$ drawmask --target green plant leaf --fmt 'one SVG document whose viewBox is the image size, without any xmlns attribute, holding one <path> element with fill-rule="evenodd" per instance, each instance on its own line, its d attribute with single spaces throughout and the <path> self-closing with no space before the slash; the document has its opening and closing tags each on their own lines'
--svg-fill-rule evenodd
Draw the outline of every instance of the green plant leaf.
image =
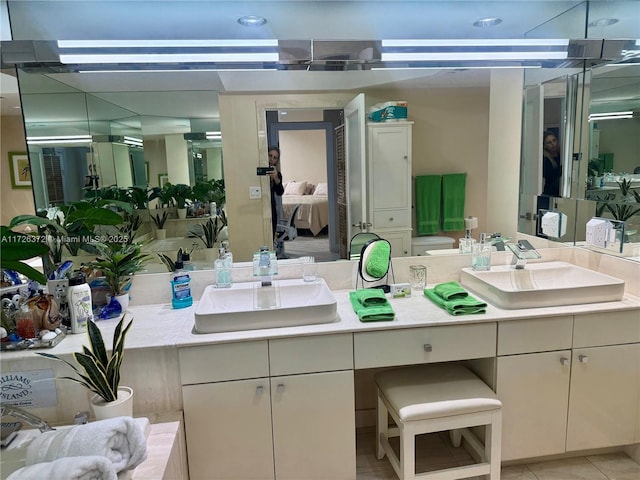
<svg viewBox="0 0 640 480">
<path fill-rule="evenodd" d="M 102 397 L 108 402 L 114 401 L 117 397 L 112 388 L 106 376 L 106 371 L 100 368 L 95 359 L 82 353 L 77 352 L 73 354 L 76 361 L 85 371 L 89 382 L 100 392 Z"/>
<path fill-rule="evenodd" d="M 91 346 L 91 350 L 95 356 L 96 359 L 100 364 L 103 369 L 105 369 L 108 363 L 108 359 L 102 335 L 100 330 L 97 326 L 94 321 L 90 320 L 87 323 L 87 332 Z"/>
</svg>

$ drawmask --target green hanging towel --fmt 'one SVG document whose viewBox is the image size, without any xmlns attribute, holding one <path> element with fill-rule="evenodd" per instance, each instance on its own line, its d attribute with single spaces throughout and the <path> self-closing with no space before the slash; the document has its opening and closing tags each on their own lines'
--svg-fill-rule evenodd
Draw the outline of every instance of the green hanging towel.
<svg viewBox="0 0 640 480">
<path fill-rule="evenodd" d="M 416 221 L 417 231 L 418 235 L 426 235 L 439 233 L 440 229 L 441 189 L 442 181 L 442 176 L 438 175 L 426 175 L 422 176 L 416 176 L 415 181 L 415 199 Z"/>
<path fill-rule="evenodd" d="M 385 276 L 389 268 L 390 256 L 391 250 L 390 243 L 387 241 L 374 240 L 368 254 L 364 257 L 362 259 L 365 272 L 372 277 L 377 278 L 381 278 Z"/>
<path fill-rule="evenodd" d="M 442 210 L 443 214 L 442 221 L 442 231 L 460 231 L 465 229 L 464 220 L 465 194 L 466 180 L 466 172 L 459 174 L 446 174 L 442 176 Z"/>
</svg>

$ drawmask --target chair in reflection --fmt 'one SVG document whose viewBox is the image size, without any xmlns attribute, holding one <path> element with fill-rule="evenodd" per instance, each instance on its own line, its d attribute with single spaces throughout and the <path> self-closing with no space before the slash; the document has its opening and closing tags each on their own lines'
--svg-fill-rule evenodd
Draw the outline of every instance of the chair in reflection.
<svg viewBox="0 0 640 480">
<path fill-rule="evenodd" d="M 351 238 L 349 246 L 348 258 L 351 260 L 356 260 L 360 259 L 361 253 L 363 248 L 366 243 L 372 240 L 381 238 L 377 234 L 373 233 L 365 232 L 361 232 L 356 234 Z"/>
<path fill-rule="evenodd" d="M 285 241 L 294 240 L 297 236 L 297 230 L 295 226 L 295 217 L 301 204 L 297 204 L 292 210 L 288 218 L 280 222 L 276 226 L 276 246 L 275 244 L 277 258 L 282 259 L 288 258 L 285 253 Z"/>
</svg>

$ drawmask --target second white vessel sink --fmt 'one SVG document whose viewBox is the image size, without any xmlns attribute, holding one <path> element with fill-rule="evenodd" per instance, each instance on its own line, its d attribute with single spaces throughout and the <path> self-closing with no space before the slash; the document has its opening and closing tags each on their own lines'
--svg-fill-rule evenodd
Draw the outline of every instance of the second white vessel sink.
<svg viewBox="0 0 640 480">
<path fill-rule="evenodd" d="M 314 282 L 305 282 L 301 279 L 275 280 L 276 287 L 261 287 L 260 281 L 237 283 L 230 288 L 217 288 L 212 285 L 205 288 L 201 299 L 195 309 L 195 333 L 212 333 L 317 324 L 333 322 L 337 320 L 337 300 L 322 278 Z"/>
<path fill-rule="evenodd" d="M 461 272 L 461 284 L 477 293 L 484 299 L 501 308 L 509 309 L 530 308 L 593 303 L 622 300 L 624 293 L 624 281 L 614 277 L 565 262 L 528 263 L 524 269 L 518 270 L 509 265 L 494 266 L 488 271 L 475 271 L 470 268 L 463 268 Z"/>
</svg>

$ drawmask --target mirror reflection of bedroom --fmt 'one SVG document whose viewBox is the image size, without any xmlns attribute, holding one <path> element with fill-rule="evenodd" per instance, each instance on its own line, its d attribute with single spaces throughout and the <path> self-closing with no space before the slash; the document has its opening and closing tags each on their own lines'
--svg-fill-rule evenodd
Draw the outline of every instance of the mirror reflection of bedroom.
<svg viewBox="0 0 640 480">
<path fill-rule="evenodd" d="M 335 198 L 329 198 L 329 183 L 335 181 L 334 142 L 334 128 L 341 124 L 342 110 L 302 109 L 266 111 L 268 144 L 278 146 L 280 150 L 280 167 L 284 189 L 281 208 L 278 208 L 278 224 L 283 225 L 294 224 L 296 233 L 283 242 L 283 258 L 296 258 L 304 256 L 314 256 L 317 262 L 332 261 L 340 258 L 337 236 L 337 226 Z"/>
</svg>

